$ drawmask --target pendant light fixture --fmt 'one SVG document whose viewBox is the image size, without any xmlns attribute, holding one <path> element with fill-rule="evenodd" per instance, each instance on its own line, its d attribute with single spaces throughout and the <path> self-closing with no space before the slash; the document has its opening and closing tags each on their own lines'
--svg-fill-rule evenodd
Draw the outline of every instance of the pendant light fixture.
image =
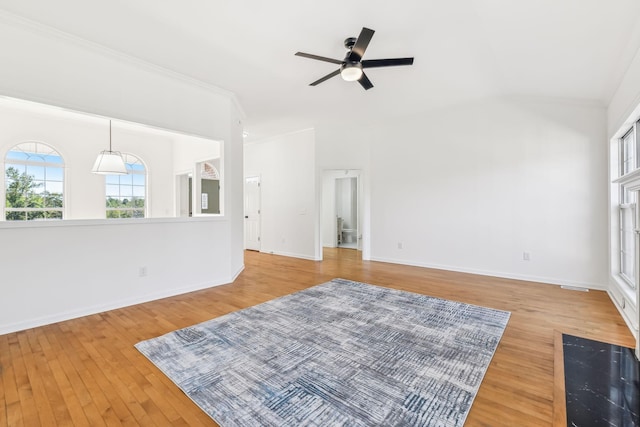
<svg viewBox="0 0 640 427">
<path fill-rule="evenodd" d="M 92 173 L 106 175 L 123 175 L 128 174 L 124 161 L 120 152 L 112 150 L 111 131 L 111 119 L 109 122 L 109 150 L 102 151 L 98 156 L 93 166 Z"/>
</svg>

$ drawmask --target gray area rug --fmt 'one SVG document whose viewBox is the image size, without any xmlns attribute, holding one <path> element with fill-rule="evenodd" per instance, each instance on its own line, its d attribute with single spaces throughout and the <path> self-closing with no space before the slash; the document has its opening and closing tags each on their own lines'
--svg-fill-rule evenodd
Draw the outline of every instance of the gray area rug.
<svg viewBox="0 0 640 427">
<path fill-rule="evenodd" d="M 340 279 L 334 280 L 296 293 L 139 343 L 135 346 L 172 380 L 201 408 L 222 426 L 462 426 L 511 313 Z"/>
</svg>

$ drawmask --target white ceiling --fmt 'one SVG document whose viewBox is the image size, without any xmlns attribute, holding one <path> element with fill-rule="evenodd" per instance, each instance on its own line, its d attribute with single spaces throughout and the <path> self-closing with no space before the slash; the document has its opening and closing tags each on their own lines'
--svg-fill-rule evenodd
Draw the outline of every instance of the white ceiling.
<svg viewBox="0 0 640 427">
<path fill-rule="evenodd" d="M 627 0 L 355 0 L 347 1 L 273 0 L 269 2 L 256 0 L 55 0 L 0 0 L 0 9 L 74 35 L 236 93 L 247 116 L 245 128 L 254 138 L 305 128 L 324 121 L 376 119 L 385 116 L 410 114 L 495 96 L 525 96 L 567 98 L 607 104 L 640 44 L 640 0 Z M 366 72 L 376 87 L 366 92 L 357 83 L 344 82 L 338 76 L 314 88 L 307 84 L 336 69 L 335 65 L 294 56 L 299 51 L 341 59 L 344 55 L 343 39 L 358 35 L 363 25 L 376 31 L 364 59 L 415 56 L 412 67 L 373 69 Z"/>
</svg>

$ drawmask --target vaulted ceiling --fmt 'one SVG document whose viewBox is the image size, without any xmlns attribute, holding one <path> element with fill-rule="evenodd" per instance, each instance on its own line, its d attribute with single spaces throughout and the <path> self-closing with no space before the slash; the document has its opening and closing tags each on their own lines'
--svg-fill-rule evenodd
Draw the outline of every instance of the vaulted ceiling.
<svg viewBox="0 0 640 427">
<path fill-rule="evenodd" d="M 247 115 L 246 130 L 255 138 L 303 128 L 334 120 L 375 120 L 392 115 L 412 114 L 497 96 L 524 96 L 565 98 L 607 105 L 623 74 L 640 46 L 640 2 L 633 0 L 383 0 L 322 1 L 296 0 L 251 1 L 245 0 L 55 0 L 0 0 L 0 10 L 53 28 L 236 93 Z M 368 91 L 337 77 L 313 88 L 307 84 L 336 69 L 335 65 L 294 56 L 297 50 L 339 59 L 344 56 L 343 39 L 358 35 L 363 25 L 376 31 L 364 59 L 415 56 L 414 66 L 368 70 L 368 75 L 376 87 Z"/>
</svg>

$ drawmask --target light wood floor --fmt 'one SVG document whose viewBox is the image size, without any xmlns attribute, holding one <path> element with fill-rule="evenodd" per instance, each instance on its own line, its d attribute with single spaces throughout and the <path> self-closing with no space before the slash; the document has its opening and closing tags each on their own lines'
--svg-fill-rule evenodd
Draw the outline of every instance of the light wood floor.
<svg viewBox="0 0 640 427">
<path fill-rule="evenodd" d="M 79 426 L 121 425 L 210 426 L 215 424 L 170 381 L 133 347 L 137 342 L 253 305 L 339 277 L 510 311 L 511 318 L 467 419 L 466 426 L 548 426 L 552 424 L 554 375 L 554 330 L 595 339 L 633 346 L 632 336 L 605 293 L 563 290 L 556 286 L 359 260 L 356 251 L 348 249 L 325 250 L 325 262 L 315 262 L 250 252 L 245 255 L 246 269 L 233 284 L 223 286 L 25 331 L 0 336 L 0 426 L 74 425 Z"/>
</svg>

